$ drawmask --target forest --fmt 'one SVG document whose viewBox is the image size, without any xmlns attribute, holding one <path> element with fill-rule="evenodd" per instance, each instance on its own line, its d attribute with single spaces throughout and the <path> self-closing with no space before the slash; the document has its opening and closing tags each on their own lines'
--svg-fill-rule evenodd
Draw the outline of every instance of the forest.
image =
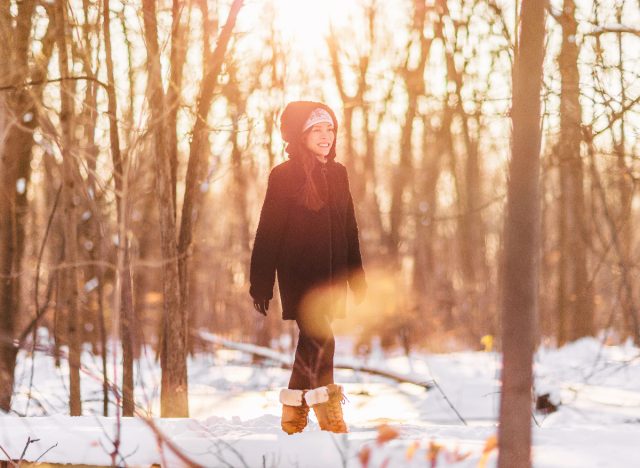
<svg viewBox="0 0 640 468">
<path fill-rule="evenodd" d="M 150 351 L 162 369 L 162 417 L 189 417 L 187 360 L 208 348 L 207 333 L 288 353 L 297 333 L 292 322 L 282 321 L 279 301 L 274 300 L 265 320 L 254 312 L 248 286 L 251 251 L 270 169 L 287 159 L 280 133 L 280 115 L 287 102 L 304 98 L 326 102 L 338 113 L 337 160 L 348 168 L 369 292 L 361 305 L 349 303 L 347 319 L 335 323 L 336 334 L 349 337 L 351 355 L 362 360 L 378 349 L 401 352 L 450 353 L 465 350 L 505 350 L 519 343 L 503 341 L 503 330 L 520 326 L 533 346 L 558 347 L 594 336 L 606 345 L 640 344 L 640 296 L 637 288 L 640 264 L 640 3 L 634 0 L 551 0 L 539 9 L 526 0 L 322 0 L 5 0 L 0 3 L 0 163 L 0 410 L 10 412 L 16 396 L 15 383 L 19 354 L 40 352 L 67 366 L 67 413 L 72 416 L 87 414 L 83 400 L 82 352 L 95 356 L 103 372 L 101 414 L 111 415 L 110 349 L 117 343 L 121 383 L 117 404 L 125 417 L 135 414 L 136 363 Z M 529 300 L 510 326 L 502 315 L 519 292 Z M 526 8 L 536 9 L 540 28 L 527 35 Z M 539 97 L 524 82 L 537 76 L 535 57 L 540 57 Z M 516 151 L 530 154 L 531 166 L 516 166 Z M 509 206 L 521 191 L 530 203 Z"/>
</svg>

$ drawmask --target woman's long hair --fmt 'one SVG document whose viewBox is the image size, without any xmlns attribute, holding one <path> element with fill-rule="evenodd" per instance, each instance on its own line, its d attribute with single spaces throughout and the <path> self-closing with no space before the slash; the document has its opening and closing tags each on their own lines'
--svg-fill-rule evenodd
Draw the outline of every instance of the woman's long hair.
<svg viewBox="0 0 640 468">
<path fill-rule="evenodd" d="M 297 195 L 300 204 L 313 211 L 318 211 L 326 204 L 328 193 L 328 188 L 323 177 L 318 178 L 314 177 L 314 170 L 319 164 L 315 156 L 306 146 L 304 142 L 309 131 L 309 129 L 301 135 L 299 140 L 294 144 L 290 144 L 287 150 L 291 157 L 299 160 L 303 168 L 305 176 L 305 182 Z"/>
</svg>

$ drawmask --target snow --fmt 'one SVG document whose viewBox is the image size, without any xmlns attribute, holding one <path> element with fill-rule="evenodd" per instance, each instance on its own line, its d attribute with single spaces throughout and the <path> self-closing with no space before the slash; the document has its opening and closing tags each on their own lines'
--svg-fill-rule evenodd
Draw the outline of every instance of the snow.
<svg viewBox="0 0 640 468">
<path fill-rule="evenodd" d="M 19 458 L 29 438 L 37 440 L 28 446 L 24 459 L 50 462 L 110 466 L 114 452 L 113 440 L 121 440 L 114 462 L 120 466 L 185 466 L 185 457 L 200 466 L 263 467 L 361 467 L 400 467 L 430 466 L 434 458 L 438 467 L 477 467 L 482 460 L 488 467 L 496 466 L 497 452 L 491 444 L 497 430 L 500 382 L 500 354 L 489 352 L 466 352 L 442 354 L 415 353 L 411 355 L 373 353 L 366 365 L 434 384 L 430 390 L 358 371 L 336 370 L 336 381 L 343 384 L 348 398 L 343 410 L 351 432 L 345 436 L 320 431 L 313 415 L 304 433 L 288 436 L 280 430 L 278 392 L 287 383 L 289 372 L 278 365 L 254 364 L 246 353 L 213 347 L 211 352 L 198 354 L 189 361 L 191 419 L 162 419 L 150 416 L 159 414 L 160 374 L 153 352 L 143 354 L 136 367 L 136 394 L 139 416 L 135 418 L 100 417 L 102 407 L 100 359 L 86 350 L 83 356 L 83 417 L 67 417 L 68 371 L 64 359 L 59 370 L 45 348 L 34 356 L 21 351 L 16 372 L 16 393 L 11 414 L 0 416 L 0 445 L 14 460 Z M 550 414 L 534 413 L 533 452 L 534 467 L 637 467 L 637 442 L 640 438 L 640 350 L 629 343 L 618 346 L 605 346 L 595 339 L 583 339 L 558 349 L 541 347 L 536 354 L 534 366 L 536 395 L 547 393 L 560 409 Z M 347 339 L 338 338 L 338 362 L 356 362 Z M 110 378 L 113 378 L 113 356 L 109 356 Z M 274 353 L 274 359 L 291 359 L 285 354 Z M 8 459 L 0 449 L 0 460 Z M 33 377 L 29 402 L 32 365 Z"/>
</svg>

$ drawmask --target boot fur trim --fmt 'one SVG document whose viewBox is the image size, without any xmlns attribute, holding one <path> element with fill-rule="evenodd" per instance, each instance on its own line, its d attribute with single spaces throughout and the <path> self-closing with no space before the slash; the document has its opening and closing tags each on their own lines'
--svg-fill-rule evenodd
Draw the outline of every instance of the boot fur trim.
<svg viewBox="0 0 640 468">
<path fill-rule="evenodd" d="M 303 399 L 304 393 L 302 390 L 286 389 L 282 389 L 280 393 L 279 400 L 283 405 L 294 406 L 301 406 L 303 403 Z"/>
<path fill-rule="evenodd" d="M 325 386 L 307 391 L 305 395 L 305 399 L 308 405 L 311 406 L 329 401 L 329 389 Z"/>
</svg>

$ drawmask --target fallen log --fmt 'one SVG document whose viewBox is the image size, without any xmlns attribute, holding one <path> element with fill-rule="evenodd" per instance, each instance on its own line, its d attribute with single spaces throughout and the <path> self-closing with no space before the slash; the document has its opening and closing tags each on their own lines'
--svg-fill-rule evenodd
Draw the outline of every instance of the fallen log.
<svg viewBox="0 0 640 468">
<path fill-rule="evenodd" d="M 214 334 L 204 331 L 198 331 L 197 335 L 202 341 L 229 349 L 235 350 L 274 361 L 291 370 L 293 363 L 292 357 L 271 349 L 247 343 L 241 343 L 226 339 Z M 375 375 L 393 380 L 400 383 L 409 383 L 424 388 L 426 391 L 434 387 L 430 382 L 418 379 L 411 376 L 372 366 L 361 364 L 353 360 L 336 357 L 334 361 L 334 368 L 351 370 Z"/>
</svg>

